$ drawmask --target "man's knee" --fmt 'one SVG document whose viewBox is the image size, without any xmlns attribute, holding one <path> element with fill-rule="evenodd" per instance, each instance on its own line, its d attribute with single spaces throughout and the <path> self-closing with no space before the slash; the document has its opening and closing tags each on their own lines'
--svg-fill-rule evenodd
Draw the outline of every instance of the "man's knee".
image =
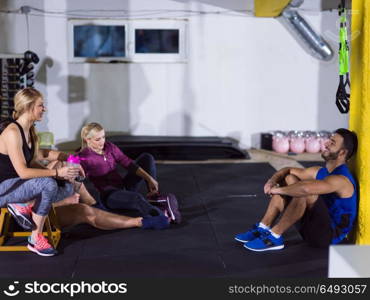
<svg viewBox="0 0 370 300">
<path fill-rule="evenodd" d="M 305 197 L 306 199 L 308 209 L 311 209 L 315 204 L 319 198 L 319 195 L 312 195 Z"/>
<path fill-rule="evenodd" d="M 285 182 L 287 185 L 291 185 L 296 183 L 301 180 L 296 176 L 292 174 L 288 174 L 285 178 Z"/>
<path fill-rule="evenodd" d="M 301 205 L 299 204 L 305 205 L 309 210 L 315 204 L 318 198 L 318 195 L 308 195 L 310 196 L 298 197 L 293 197 L 291 201 L 292 203 L 296 205 Z"/>
<path fill-rule="evenodd" d="M 88 205 L 81 203 L 80 204 L 80 212 L 82 216 L 84 221 L 89 224 L 94 226 L 96 219 L 96 209 Z"/>
</svg>

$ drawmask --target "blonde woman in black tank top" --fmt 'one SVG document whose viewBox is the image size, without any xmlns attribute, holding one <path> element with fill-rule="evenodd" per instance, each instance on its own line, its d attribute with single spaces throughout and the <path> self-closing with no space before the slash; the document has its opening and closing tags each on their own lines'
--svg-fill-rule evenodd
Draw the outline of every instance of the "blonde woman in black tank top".
<svg viewBox="0 0 370 300">
<path fill-rule="evenodd" d="M 45 220 L 53 203 L 67 198 L 71 201 L 78 201 L 78 195 L 74 195 L 73 186 L 68 182 L 59 188 L 55 178 L 69 180 L 76 177 L 81 172 L 78 168 L 64 167 L 57 170 L 43 169 L 36 159 L 40 155 L 34 123 L 41 120 L 45 111 L 44 102 L 41 93 L 32 88 L 27 88 L 17 92 L 14 99 L 15 109 L 13 115 L 14 121 L 9 122 L 0 135 L 0 207 L 6 206 L 21 226 L 28 230 L 33 230 L 27 245 L 30 250 L 42 256 L 51 256 L 56 254 L 55 250 L 41 234 Z"/>
</svg>

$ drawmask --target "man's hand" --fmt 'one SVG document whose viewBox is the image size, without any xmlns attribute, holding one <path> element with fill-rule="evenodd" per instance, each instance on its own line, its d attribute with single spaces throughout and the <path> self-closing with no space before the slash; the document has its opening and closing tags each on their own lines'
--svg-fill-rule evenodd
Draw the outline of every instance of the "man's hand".
<svg viewBox="0 0 370 300">
<path fill-rule="evenodd" d="M 84 171 L 84 170 L 80 164 L 79 166 L 79 175 L 85 178 L 86 176 L 85 172 Z"/>
<path fill-rule="evenodd" d="M 71 205 L 80 203 L 79 202 L 80 196 L 78 193 L 76 193 L 60 201 L 54 203 L 53 206 L 56 207 Z"/>
<path fill-rule="evenodd" d="M 270 179 L 269 179 L 264 186 L 264 193 L 267 194 L 271 194 L 271 189 L 276 186 L 277 186 L 277 183 Z"/>
<path fill-rule="evenodd" d="M 49 162 L 46 167 L 46 168 L 51 169 L 58 169 L 62 167 L 63 167 L 63 163 L 57 160 L 56 160 Z"/>
<path fill-rule="evenodd" d="M 281 193 L 280 187 L 277 185 L 275 186 L 270 189 L 270 193 L 268 194 L 272 195 L 276 195 Z"/>
</svg>

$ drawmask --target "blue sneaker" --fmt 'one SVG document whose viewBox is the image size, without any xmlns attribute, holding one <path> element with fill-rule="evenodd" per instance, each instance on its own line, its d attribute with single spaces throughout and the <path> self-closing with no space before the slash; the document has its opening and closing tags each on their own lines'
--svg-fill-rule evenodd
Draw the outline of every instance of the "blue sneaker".
<svg viewBox="0 0 370 300">
<path fill-rule="evenodd" d="M 269 231 L 258 226 L 260 224 L 258 223 L 257 223 L 253 225 L 252 229 L 249 230 L 249 231 L 235 235 L 234 239 L 237 241 L 244 243 L 251 241 L 258 237 L 264 232 Z"/>
<path fill-rule="evenodd" d="M 143 217 L 142 222 L 142 228 L 145 229 L 155 229 L 159 230 L 168 228 L 169 226 L 169 221 L 167 217 L 163 215 L 158 215 L 160 216 L 147 216 Z"/>
<path fill-rule="evenodd" d="M 270 231 L 266 231 L 257 238 L 244 244 L 245 248 L 250 250 L 259 252 L 273 250 L 279 250 L 284 248 L 284 241 L 282 237 L 276 238 L 272 235 Z"/>
</svg>

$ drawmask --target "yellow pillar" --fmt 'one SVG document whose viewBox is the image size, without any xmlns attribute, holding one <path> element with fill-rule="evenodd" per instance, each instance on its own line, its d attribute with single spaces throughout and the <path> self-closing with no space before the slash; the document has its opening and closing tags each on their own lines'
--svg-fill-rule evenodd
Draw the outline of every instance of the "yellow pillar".
<svg viewBox="0 0 370 300">
<path fill-rule="evenodd" d="M 359 147 L 354 164 L 356 176 L 360 185 L 358 226 L 356 234 L 356 244 L 370 244 L 370 60 L 370 1 L 358 0 L 352 0 L 352 7 L 351 49 L 351 86 L 350 109 L 350 116 L 349 127 L 357 133 L 359 141 Z"/>
<path fill-rule="evenodd" d="M 256 17 L 275 17 L 279 16 L 284 8 L 289 4 L 291 0 L 255 0 L 254 3 L 254 9 L 255 13 L 254 13 Z"/>
</svg>

